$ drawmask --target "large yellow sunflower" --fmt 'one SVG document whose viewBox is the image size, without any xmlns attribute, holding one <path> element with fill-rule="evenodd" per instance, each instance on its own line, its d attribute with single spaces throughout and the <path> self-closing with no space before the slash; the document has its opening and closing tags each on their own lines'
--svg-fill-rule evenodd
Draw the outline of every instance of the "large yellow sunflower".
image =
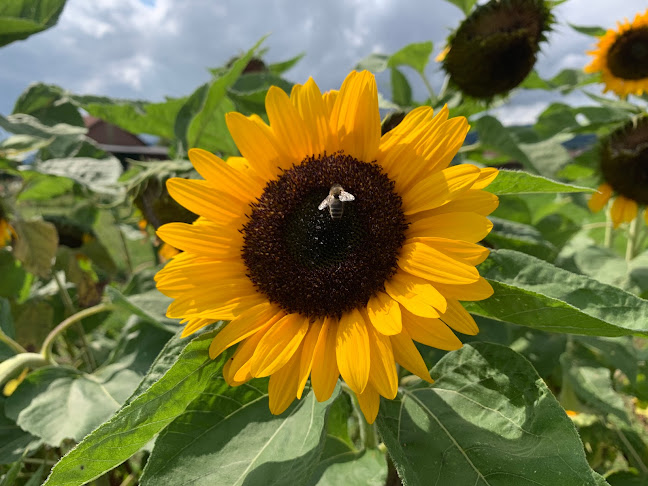
<svg viewBox="0 0 648 486">
<path fill-rule="evenodd" d="M 605 85 L 604 92 L 612 91 L 621 96 L 632 94 L 641 95 L 648 90 L 648 8 L 643 14 L 638 13 L 632 22 L 627 21 L 617 23 L 617 30 L 609 29 L 600 39 L 595 50 L 588 52 L 595 58 L 584 70 L 590 73 L 601 72 L 602 80 Z"/>
<path fill-rule="evenodd" d="M 446 350 L 462 347 L 452 330 L 471 335 L 479 331 L 474 321 L 458 301 L 487 299 L 493 290 L 474 268 L 488 256 L 488 250 L 478 244 L 493 227 L 486 216 L 498 206 L 497 197 L 482 190 L 498 172 L 469 165 L 449 166 L 469 128 L 465 117 L 449 119 L 445 106 L 435 117 L 429 106 L 415 109 L 395 128 L 381 137 L 376 82 L 370 72 L 351 72 L 339 90 L 322 94 L 313 79 L 294 87 L 290 96 L 274 86 L 268 91 L 266 102 L 269 126 L 260 117 L 228 113 L 227 126 L 242 155 L 225 162 L 205 150 L 191 149 L 188 157 L 205 180 L 170 179 L 167 184 L 171 197 L 201 217 L 192 224 L 172 223 L 158 228 L 159 237 L 184 252 L 174 257 L 156 277 L 159 290 L 174 299 L 166 315 L 184 320 L 184 337 L 218 320 L 230 320 L 211 342 L 210 356 L 214 358 L 231 346 L 239 344 L 222 372 L 229 385 L 237 386 L 255 377 L 269 377 L 269 397 L 271 413 L 279 414 L 301 395 L 308 377 L 318 401 L 329 399 L 340 375 L 356 395 L 368 422 L 375 421 L 381 396 L 395 398 L 398 386 L 396 362 L 428 382 L 430 374 L 413 341 Z"/>
</svg>

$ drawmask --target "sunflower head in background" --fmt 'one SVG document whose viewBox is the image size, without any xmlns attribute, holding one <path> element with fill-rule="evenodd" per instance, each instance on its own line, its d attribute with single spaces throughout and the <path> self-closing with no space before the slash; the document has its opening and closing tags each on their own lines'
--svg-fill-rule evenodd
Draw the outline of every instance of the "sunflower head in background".
<svg viewBox="0 0 648 486">
<path fill-rule="evenodd" d="M 614 195 L 615 197 L 610 210 L 610 215 L 615 228 L 624 222 L 629 222 L 636 218 L 640 206 L 648 206 L 648 117 L 644 117 L 633 120 L 615 131 L 602 143 L 601 152 L 601 174 L 604 181 L 588 202 L 591 210 L 595 212 L 601 210 Z"/>
<path fill-rule="evenodd" d="M 632 22 L 625 19 L 623 23 L 618 22 L 616 30 L 610 29 L 600 39 L 595 50 L 588 52 L 595 57 L 590 64 L 585 67 L 585 71 L 591 73 L 600 72 L 604 85 L 604 92 L 612 91 L 618 95 L 624 97 L 630 94 L 640 95 L 648 91 L 648 9 L 642 14 L 638 13 Z"/>
<path fill-rule="evenodd" d="M 498 95 L 505 95 L 523 81 L 534 67 L 541 43 L 554 20 L 545 0 L 492 0 L 488 3 L 477 7 L 462 23 L 449 39 L 447 49 L 437 60 L 442 60 L 444 69 L 450 77 L 451 82 L 465 94 L 473 98 L 489 100 Z"/>
<path fill-rule="evenodd" d="M 483 190 L 497 176 L 497 171 L 468 165 L 450 166 L 469 128 L 465 117 L 448 119 L 447 106 L 435 114 L 429 106 L 415 109 L 382 137 L 375 77 L 367 71 L 350 73 L 339 90 L 322 94 L 313 79 L 294 87 L 290 96 L 273 86 L 265 97 L 269 126 L 260 117 L 229 113 L 225 121 L 243 157 L 232 157 L 226 162 L 204 150 L 192 149 L 188 156 L 203 180 L 171 179 L 166 183 L 171 197 L 200 217 L 193 224 L 171 223 L 158 228 L 158 237 L 184 252 L 174 257 L 156 276 L 158 289 L 174 299 L 166 315 L 183 320 L 183 337 L 219 320 L 231 321 L 215 337 L 209 349 L 213 359 L 232 346 L 237 346 L 223 370 L 225 380 L 234 387 L 254 378 L 269 376 L 269 402 L 272 413 L 279 414 L 302 395 L 308 377 L 319 402 L 330 398 L 340 375 L 355 394 L 368 422 L 374 422 L 382 396 L 393 400 L 399 387 L 396 363 L 430 383 L 431 377 L 414 341 L 449 351 L 462 346 L 454 331 L 472 335 L 479 329 L 459 301 L 484 300 L 493 290 L 474 268 L 488 256 L 488 250 L 478 244 L 493 227 L 486 216 L 498 206 L 497 197 Z"/>
</svg>

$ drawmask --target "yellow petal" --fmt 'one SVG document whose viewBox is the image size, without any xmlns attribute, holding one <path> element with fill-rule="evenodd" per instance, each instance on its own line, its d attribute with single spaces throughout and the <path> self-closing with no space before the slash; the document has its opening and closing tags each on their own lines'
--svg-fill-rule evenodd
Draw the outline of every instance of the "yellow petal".
<svg viewBox="0 0 648 486">
<path fill-rule="evenodd" d="M 236 228 L 224 229 L 227 228 L 207 222 L 191 224 L 181 223 L 170 223 L 159 227 L 156 233 L 163 241 L 181 250 L 217 259 L 240 258 L 240 253 L 243 241 L 242 235 Z"/>
<path fill-rule="evenodd" d="M 398 388 L 398 379 L 390 338 L 374 330 L 371 326 L 367 326 L 369 338 L 371 362 L 370 369 L 370 381 L 371 385 L 380 394 L 391 400 L 396 396 Z"/>
<path fill-rule="evenodd" d="M 435 282 L 450 284 L 464 284 L 473 282 L 479 280 L 479 275 L 474 266 L 468 265 L 452 258 L 426 244 L 419 242 L 413 242 L 403 246 L 398 262 L 398 266 L 406 272 L 419 277 Z"/>
<path fill-rule="evenodd" d="M 434 383 L 428 369 L 416 346 L 407 332 L 404 328 L 398 335 L 390 336 L 394 357 L 397 362 L 406 369 L 417 376 L 430 383 Z"/>
<path fill-rule="evenodd" d="M 283 311 L 278 311 L 277 307 L 270 303 L 265 303 L 254 307 L 243 313 L 224 327 L 215 337 L 212 341 L 209 350 L 210 357 L 214 359 L 226 349 L 257 332 L 267 324 L 267 322 Z"/>
<path fill-rule="evenodd" d="M 440 313 L 446 310 L 446 305 L 445 298 L 441 294 L 430 282 L 406 273 L 402 271 L 398 271 L 392 278 L 385 282 L 385 287 L 387 294 L 411 312 L 426 317 L 439 317 Z"/>
<path fill-rule="evenodd" d="M 418 242 L 422 243 L 458 261 L 471 266 L 477 265 L 481 263 L 488 257 L 490 250 L 482 245 L 451 239 L 430 237 L 428 238 L 415 238 L 406 241 L 406 244 Z"/>
<path fill-rule="evenodd" d="M 448 306 L 447 310 L 440 318 L 444 323 L 456 331 L 469 335 L 476 335 L 479 331 L 479 329 L 473 318 L 457 300 L 448 299 Z"/>
<path fill-rule="evenodd" d="M 330 113 L 325 103 L 321 93 L 317 85 L 311 77 L 303 86 L 299 85 L 295 85 L 291 94 L 291 100 L 298 110 L 312 139 L 312 148 L 315 155 L 321 154 L 326 150 L 330 132 L 329 123 Z"/>
<path fill-rule="evenodd" d="M 403 323 L 404 327 L 413 340 L 417 341 L 429 346 L 444 350 L 455 350 L 462 347 L 462 343 L 450 329 L 440 320 L 420 317 L 403 310 Z"/>
<path fill-rule="evenodd" d="M 273 180 L 279 172 L 284 157 L 284 153 L 277 141 L 271 129 L 258 117 L 248 117 L 236 112 L 226 114 L 226 122 L 231 135 L 243 157 L 248 161 L 259 176 L 266 180 Z"/>
<path fill-rule="evenodd" d="M 285 151 L 289 153 L 291 163 L 296 163 L 300 162 L 305 158 L 314 154 L 313 146 L 311 140 L 309 132 L 296 107 L 293 105 L 288 96 L 283 90 L 275 86 L 271 86 L 267 92 L 265 104 L 270 125 L 278 141 L 282 146 Z"/>
<path fill-rule="evenodd" d="M 403 201 L 404 213 L 407 215 L 434 208 L 444 205 L 468 190 L 477 179 L 479 175 L 479 168 L 468 164 L 463 164 L 445 169 L 440 172 L 434 173 L 419 182 L 403 195 Z"/>
<path fill-rule="evenodd" d="M 369 384 L 365 389 L 363 393 L 356 393 L 360 407 L 368 424 L 373 424 L 378 414 L 380 402 L 380 396 L 376 390 Z"/>
<path fill-rule="evenodd" d="M 485 217 L 472 212 L 451 212 L 420 218 L 416 218 L 410 225 L 407 231 L 408 238 L 421 237 L 437 237 L 450 239 L 467 241 L 473 243 L 480 241 L 491 231 L 493 224 Z"/>
<path fill-rule="evenodd" d="M 274 373 L 286 364 L 292 357 L 299 347 L 308 330 L 308 319 L 301 315 L 292 313 L 287 315 L 278 321 L 266 334 L 260 342 L 251 361 L 251 374 L 255 377 L 261 377 L 268 376 Z"/>
<path fill-rule="evenodd" d="M 370 299 L 367 305 L 367 312 L 369 321 L 377 331 L 385 335 L 391 335 L 400 333 L 402 326 L 399 303 L 383 292 L 379 292 Z"/>
<path fill-rule="evenodd" d="M 337 138 L 337 148 L 363 162 L 373 162 L 376 158 L 381 134 L 377 90 L 374 75 L 367 71 L 363 71 L 359 73 L 354 71 L 349 74 L 343 83 L 335 102 L 332 112 L 330 125 L 333 138 Z"/>
<path fill-rule="evenodd" d="M 317 341 L 313 355 L 313 367 L 311 373 L 311 385 L 318 401 L 322 402 L 329 399 L 338 381 L 339 373 L 336 354 L 337 324 L 335 319 L 327 317 L 324 321 Z"/>
<path fill-rule="evenodd" d="M 267 298 L 260 294 L 256 294 L 248 279 L 243 279 L 236 281 L 232 281 L 229 285 L 217 286 L 212 287 L 198 294 L 194 292 L 186 292 L 182 295 L 176 295 L 174 300 L 169 306 L 166 313 L 167 317 L 181 319 L 199 317 L 217 320 L 232 320 L 253 307 L 267 302 Z"/>
<path fill-rule="evenodd" d="M 231 386 L 239 386 L 253 378 L 250 371 L 251 365 L 251 359 L 259 342 L 275 322 L 276 323 L 282 315 L 277 315 L 268 321 L 265 326 L 261 328 L 254 334 L 239 343 L 235 352 L 227 362 L 223 369 L 223 375 L 227 383 Z"/>
<path fill-rule="evenodd" d="M 214 189 L 209 182 L 200 180 L 189 180 L 177 178 L 167 180 L 167 189 L 172 198 L 188 210 L 217 224 L 237 226 L 244 220 L 245 214 L 249 210 L 249 205 L 233 197 L 226 192 Z"/>
<path fill-rule="evenodd" d="M 297 398 L 300 399 L 302 395 L 305 384 L 312 369 L 314 358 L 314 352 L 322 329 L 323 321 L 319 319 L 314 322 L 310 323 L 308 331 L 303 341 L 301 348 L 299 367 L 299 377 L 297 385 L 296 394 Z"/>
<path fill-rule="evenodd" d="M 268 386 L 269 402 L 269 407 L 272 414 L 277 415 L 283 413 L 294 400 L 296 397 L 295 393 L 299 377 L 299 369 L 300 353 L 294 353 L 291 359 L 280 369 L 271 375 Z"/>
<path fill-rule="evenodd" d="M 370 355 L 369 340 L 367 328 L 365 321 L 361 314 L 356 308 L 351 311 L 343 314 L 338 325 L 336 340 L 336 353 L 337 363 L 341 376 L 353 391 L 357 393 L 362 393 L 368 382 L 370 366 Z"/>
<path fill-rule="evenodd" d="M 478 301 L 486 299 L 493 295 L 493 290 L 490 284 L 485 279 L 480 277 L 480 279 L 473 283 L 462 285 L 455 285 L 435 284 L 436 289 L 447 298 L 463 301 Z"/>
<path fill-rule="evenodd" d="M 428 144 L 421 153 L 425 161 L 428 163 L 430 170 L 436 172 L 447 168 L 458 152 L 459 149 L 463 144 L 470 127 L 465 117 L 455 117 L 444 123 L 435 137 L 433 142 Z"/>
<path fill-rule="evenodd" d="M 622 223 L 632 221 L 636 216 L 638 209 L 636 202 L 633 201 L 622 196 L 617 196 L 614 201 L 610 210 L 610 215 L 615 228 L 619 226 Z"/>
<path fill-rule="evenodd" d="M 181 323 L 186 324 L 181 334 L 181 338 L 186 337 L 203 328 L 216 322 L 214 319 L 196 318 L 192 318 L 188 319 Z"/>
<path fill-rule="evenodd" d="M 497 168 L 481 168 L 479 178 L 476 180 L 471 189 L 483 189 L 489 185 L 489 184 L 495 180 L 499 172 Z"/>
<path fill-rule="evenodd" d="M 423 215 L 433 215 L 454 212 L 471 212 L 486 216 L 493 212 L 499 206 L 499 199 L 496 195 L 480 190 L 471 189 L 464 192 L 448 203 L 440 207 L 421 213 Z"/>
<path fill-rule="evenodd" d="M 216 188 L 226 187 L 229 194 L 230 194 L 245 202 L 249 202 L 254 200 L 262 194 L 263 186 L 259 184 L 257 180 L 251 178 L 244 173 L 237 170 L 215 155 L 203 149 L 194 148 L 189 150 L 188 156 L 194 167 L 199 174 Z"/>
<path fill-rule="evenodd" d="M 608 183 L 603 183 L 598 187 L 597 192 L 593 193 L 590 198 L 588 202 L 588 206 L 592 212 L 597 212 L 604 208 L 608 202 L 612 195 L 613 191 L 612 187 Z"/>
</svg>

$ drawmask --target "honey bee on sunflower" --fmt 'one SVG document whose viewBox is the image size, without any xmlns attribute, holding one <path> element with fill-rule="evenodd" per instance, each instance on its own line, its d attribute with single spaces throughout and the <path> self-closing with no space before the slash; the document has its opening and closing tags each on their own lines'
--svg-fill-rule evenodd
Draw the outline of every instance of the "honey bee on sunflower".
<svg viewBox="0 0 648 486">
<path fill-rule="evenodd" d="M 494 290 L 475 268 L 488 256 L 489 250 L 478 244 L 493 228 L 487 217 L 498 205 L 498 197 L 483 190 L 498 175 L 495 169 L 451 164 L 470 128 L 465 117 L 449 118 L 447 106 L 435 114 L 430 107 L 419 107 L 408 114 L 399 125 L 382 136 L 375 76 L 366 71 L 350 73 L 339 90 L 322 94 L 313 80 L 295 86 L 289 96 L 277 87 L 270 88 L 265 99 L 269 125 L 259 117 L 230 112 L 226 118 L 228 128 L 242 155 L 225 161 L 202 149 L 192 149 L 188 156 L 204 180 L 170 179 L 167 183 L 169 194 L 180 204 L 200 217 L 193 223 L 169 223 L 157 230 L 159 238 L 181 251 L 155 276 L 159 290 L 173 299 L 166 315 L 183 320 L 183 337 L 220 320 L 230 321 L 215 337 L 208 352 L 213 359 L 232 346 L 237 346 L 223 370 L 225 380 L 234 387 L 255 377 L 269 377 L 269 407 L 273 414 L 282 413 L 303 391 L 308 378 L 318 401 L 329 399 L 340 376 L 353 391 L 369 424 L 376 420 L 381 396 L 393 400 L 398 390 L 397 363 L 424 380 L 433 381 L 414 341 L 445 350 L 456 350 L 462 345 L 455 332 L 473 335 L 479 331 L 474 320 L 459 302 L 487 299 Z"/>
<path fill-rule="evenodd" d="M 638 13 L 632 22 L 626 20 L 617 23 L 617 29 L 609 29 L 600 39 L 595 50 L 588 52 L 595 57 L 590 64 L 585 67 L 585 72 L 594 73 L 600 72 L 604 88 L 604 92 L 611 91 L 622 97 L 632 94 L 640 95 L 648 91 L 648 9 L 643 13 Z"/>
</svg>

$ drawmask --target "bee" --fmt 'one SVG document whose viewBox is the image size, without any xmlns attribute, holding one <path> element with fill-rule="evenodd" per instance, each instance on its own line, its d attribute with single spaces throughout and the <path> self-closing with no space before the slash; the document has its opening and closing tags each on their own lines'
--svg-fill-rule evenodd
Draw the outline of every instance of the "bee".
<svg viewBox="0 0 648 486">
<path fill-rule="evenodd" d="M 343 214 L 344 203 L 355 200 L 354 196 L 348 192 L 344 191 L 343 187 L 339 184 L 333 184 L 330 189 L 327 197 L 322 201 L 318 207 L 319 210 L 323 210 L 328 206 L 331 218 L 335 220 L 341 218 Z"/>
</svg>

